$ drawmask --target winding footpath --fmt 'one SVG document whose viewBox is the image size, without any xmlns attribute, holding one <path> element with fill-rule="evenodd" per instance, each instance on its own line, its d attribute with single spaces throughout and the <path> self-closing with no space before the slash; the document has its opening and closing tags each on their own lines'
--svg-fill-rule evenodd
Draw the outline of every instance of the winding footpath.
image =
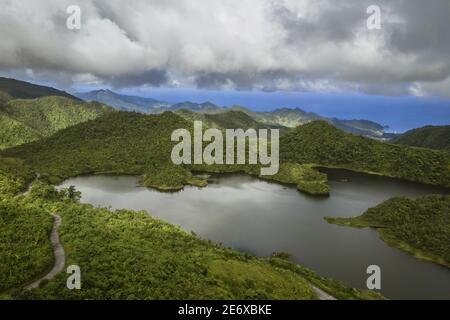
<svg viewBox="0 0 450 320">
<path fill-rule="evenodd" d="M 58 274 L 64 270 L 65 262 L 65 254 L 64 249 L 59 239 L 58 230 L 62 222 L 60 215 L 52 214 L 53 219 L 54 223 L 50 239 L 52 244 L 54 256 L 54 263 L 53 267 L 50 272 L 43 277 L 37 280 L 24 288 L 27 289 L 34 289 L 39 287 L 40 283 L 44 280 L 51 280 Z M 329 301 L 338 300 L 319 288 L 311 284 L 311 285 L 319 300 Z M 27 190 L 22 194 L 27 195 L 31 190 L 31 183 Z"/>
<path fill-rule="evenodd" d="M 43 277 L 34 282 L 26 287 L 26 289 L 33 289 L 39 287 L 40 283 L 44 280 L 50 280 L 56 276 L 56 275 L 64 270 L 65 262 L 65 254 L 64 249 L 59 239 L 58 230 L 61 224 L 62 220 L 60 216 L 55 214 L 52 214 L 53 219 L 54 223 L 50 239 L 52 244 L 54 256 L 54 263 L 53 267 L 50 272 Z"/>
<path fill-rule="evenodd" d="M 316 294 L 319 299 L 320 300 L 329 301 L 334 300 L 338 300 L 324 291 L 318 288 L 319 287 L 312 286 L 312 287 Z"/>
</svg>

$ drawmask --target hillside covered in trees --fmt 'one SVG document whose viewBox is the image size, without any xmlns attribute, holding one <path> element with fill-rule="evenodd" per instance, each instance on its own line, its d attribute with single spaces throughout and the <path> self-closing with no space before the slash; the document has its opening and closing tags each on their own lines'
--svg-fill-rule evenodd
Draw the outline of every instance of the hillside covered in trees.
<svg viewBox="0 0 450 320">
<path fill-rule="evenodd" d="M 75 193 L 56 190 L 53 185 L 70 177 L 87 174 L 124 174 L 141 176 L 142 185 L 163 190 L 178 190 L 189 184 L 203 187 L 208 182 L 204 173 L 244 172 L 258 177 L 259 166 L 242 165 L 210 166 L 175 166 L 170 158 L 173 145 L 170 134 L 181 127 L 192 131 L 193 120 L 205 120 L 209 127 L 271 128 L 266 124 L 261 124 L 242 112 L 208 115 L 179 110 L 155 115 L 116 111 L 97 103 L 84 103 L 62 97 L 47 97 L 38 99 L 7 101 L 0 109 L 6 121 L 11 124 L 10 132 L 29 134 L 34 141 L 4 150 L 0 154 L 0 181 L 2 249 L 0 269 L 5 275 L 12 270 L 20 270 L 21 276 L 8 278 L 0 289 L 0 298 L 67 299 L 316 299 L 312 284 L 340 299 L 380 298 L 378 294 L 351 289 L 333 280 L 322 278 L 310 270 L 276 257 L 258 258 L 205 241 L 174 226 L 150 217 L 147 213 L 126 210 L 112 211 L 79 203 Z M 316 166 L 334 167 L 406 179 L 412 181 L 444 186 L 450 186 L 450 156 L 448 152 L 389 144 L 346 133 L 325 121 L 315 121 L 285 132 L 280 139 L 281 164 L 279 174 L 266 179 L 296 185 L 299 190 L 313 194 L 329 194 L 327 176 L 315 170 Z M 433 257 L 441 263 L 446 260 L 448 197 L 420 198 L 416 203 L 395 199 L 368 217 L 355 221 L 361 226 L 382 227 L 383 238 L 401 243 L 402 248 L 417 248 L 422 256 Z M 69 262 L 80 263 L 88 270 L 83 276 L 83 290 L 78 292 L 61 291 L 67 278 L 62 274 L 33 291 L 22 291 L 23 286 L 36 279 L 50 266 L 48 234 L 51 227 L 51 213 L 56 211 L 63 218 L 60 234 Z M 27 186 L 38 177 L 31 189 Z M 419 210 L 419 216 L 409 216 Z"/>
<path fill-rule="evenodd" d="M 383 239 L 389 244 L 412 254 L 420 259 L 432 261 L 450 267 L 450 196 L 438 195 L 432 195 L 419 198 L 415 200 L 406 198 L 394 198 L 366 211 L 364 214 L 359 217 L 346 219 L 344 218 L 327 218 L 328 222 L 345 226 L 358 227 L 369 227 L 376 228 Z"/>
<path fill-rule="evenodd" d="M 276 257 L 260 258 L 233 250 L 212 242 L 200 239 L 195 235 L 184 231 L 177 227 L 151 217 L 148 213 L 125 210 L 112 211 L 79 203 L 77 194 L 68 190 L 57 191 L 55 187 L 41 180 L 33 182 L 28 192 L 22 193 L 34 178 L 34 174 L 19 160 L 0 158 L 0 229 L 0 299 L 208 299 L 318 299 L 313 286 L 318 287 L 339 299 L 378 299 L 383 298 L 376 293 L 349 288 L 336 281 L 318 276 L 312 271 Z M 81 265 L 83 269 L 83 290 L 66 290 L 67 275 L 63 272 L 50 281 L 44 281 L 38 289 L 29 291 L 23 288 L 50 269 L 53 262 L 49 234 L 52 227 L 51 212 L 61 216 L 63 222 L 59 232 L 65 251 L 67 264 Z M 16 188 L 4 188 L 11 182 Z"/>
<path fill-rule="evenodd" d="M 393 143 L 410 146 L 428 148 L 445 150 L 450 151 L 450 126 L 428 126 L 426 127 L 420 128 L 409 131 L 401 135 L 392 141 Z"/>
<path fill-rule="evenodd" d="M 380 142 L 367 138 L 346 133 L 323 121 L 316 121 L 297 128 L 282 136 L 280 140 L 280 152 L 282 161 L 289 162 L 314 164 L 318 166 L 324 166 L 340 168 L 398 178 L 429 184 L 450 187 L 450 154 L 443 151 L 420 149 Z"/>
<path fill-rule="evenodd" d="M 192 129 L 192 123 L 173 113 L 169 112 L 158 115 L 149 115 L 125 112 L 113 112 L 99 118 L 67 128 L 48 138 L 24 146 L 6 150 L 4 156 L 23 159 L 41 174 L 55 181 L 78 175 L 94 173 L 108 173 L 142 175 L 145 185 L 164 190 L 177 190 L 187 184 L 204 185 L 206 181 L 193 175 L 190 170 L 209 172 L 233 172 L 240 171 L 255 174 L 256 166 L 204 166 L 193 168 L 175 166 L 170 159 L 172 147 L 176 144 L 171 141 L 171 134 L 175 129 L 184 128 Z M 406 147 L 388 144 L 346 133 L 325 122 L 319 121 L 304 125 L 290 131 L 281 137 L 280 143 L 281 169 L 279 175 L 272 177 L 274 180 L 298 184 L 307 175 L 307 181 L 324 181 L 322 177 L 313 173 L 312 166 L 328 166 L 406 179 L 412 181 L 444 186 L 450 186 L 450 155 L 444 152 Z M 297 175 L 296 181 L 288 178 L 296 176 L 290 170 L 298 167 L 312 173 Z M 316 182 L 313 193 L 328 193 L 327 188 L 318 188 Z"/>
<path fill-rule="evenodd" d="M 59 96 L 53 96 L 34 99 L 23 99 L 11 100 L 0 105 L 0 149 L 3 149 L 31 142 L 51 135 L 62 129 L 66 128 L 85 121 L 93 119 L 103 114 L 114 111 L 111 108 L 96 102 L 88 103 Z"/>
</svg>

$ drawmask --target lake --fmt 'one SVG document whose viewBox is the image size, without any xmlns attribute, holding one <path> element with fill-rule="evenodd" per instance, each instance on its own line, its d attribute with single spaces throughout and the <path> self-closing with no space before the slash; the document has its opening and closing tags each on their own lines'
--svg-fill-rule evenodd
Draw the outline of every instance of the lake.
<svg viewBox="0 0 450 320">
<path fill-rule="evenodd" d="M 321 275 L 331 277 L 354 287 L 365 288 L 367 277 L 366 270 L 369 265 L 379 265 L 382 272 L 382 294 L 393 299 L 450 299 L 450 270 L 434 264 L 420 261 L 401 251 L 386 245 L 374 230 L 348 228 L 327 224 L 323 216 L 350 217 L 359 215 L 366 210 L 394 196 L 414 197 L 432 193 L 449 193 L 443 189 L 387 178 L 358 174 L 340 170 L 326 170 L 329 175 L 332 190 L 330 198 L 317 198 L 300 193 L 293 187 L 262 181 L 246 175 L 228 175 L 212 176 L 210 184 L 205 188 L 187 187 L 178 193 L 164 193 L 138 186 L 138 178 L 129 176 L 88 176 L 73 178 L 64 182 L 60 187 L 75 186 L 82 194 L 82 202 L 104 207 L 146 210 L 153 216 L 180 226 L 188 231 L 193 231 L 201 237 L 223 243 L 224 245 L 261 256 L 267 256 L 276 251 L 285 251 L 292 254 L 292 261 L 312 269 Z"/>
</svg>

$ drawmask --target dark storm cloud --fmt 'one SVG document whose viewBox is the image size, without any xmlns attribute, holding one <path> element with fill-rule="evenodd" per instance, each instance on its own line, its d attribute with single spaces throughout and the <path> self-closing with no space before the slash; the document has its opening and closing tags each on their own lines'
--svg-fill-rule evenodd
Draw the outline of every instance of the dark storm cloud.
<svg viewBox="0 0 450 320">
<path fill-rule="evenodd" d="M 123 75 L 115 77 L 111 77 L 106 79 L 109 84 L 116 88 L 129 87 L 135 87 L 144 85 L 158 87 L 168 82 L 169 78 L 167 71 L 163 70 L 149 70 L 139 74 Z"/>
<path fill-rule="evenodd" d="M 273 90 L 310 90 L 333 91 L 349 90 L 391 95 L 404 94 L 450 96 L 450 1 L 444 0 L 369 0 L 348 0 L 344 1 L 322 0 L 136 0 L 127 2 L 116 0 L 20 0 L 14 1 L 0 0 L 0 68 L 10 74 L 21 74 L 34 80 L 53 80 L 64 86 L 80 83 L 108 84 L 115 87 L 154 86 L 195 86 L 205 88 L 222 88 Z M 82 27 L 80 31 L 67 30 L 66 25 L 66 8 L 74 3 L 82 8 Z M 368 17 L 366 10 L 369 5 L 379 5 L 382 11 L 382 30 L 367 30 L 366 23 Z"/>
</svg>

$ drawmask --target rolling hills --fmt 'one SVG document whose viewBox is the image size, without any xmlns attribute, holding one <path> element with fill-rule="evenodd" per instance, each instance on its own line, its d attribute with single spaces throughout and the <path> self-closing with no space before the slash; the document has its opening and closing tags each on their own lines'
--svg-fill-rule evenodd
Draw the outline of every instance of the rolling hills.
<svg viewBox="0 0 450 320">
<path fill-rule="evenodd" d="M 96 102 L 88 103 L 59 96 L 53 96 L 34 99 L 17 99 L 9 101 L 0 106 L 0 149 L 3 149 L 31 142 L 49 136 L 62 129 L 97 117 L 100 115 L 114 111 L 111 108 Z"/>
<path fill-rule="evenodd" d="M 339 299 L 383 299 L 380 295 L 374 292 L 349 288 L 339 282 L 319 276 L 312 271 L 276 257 L 258 257 L 227 248 L 213 242 L 202 239 L 175 226 L 154 218 L 147 213 L 128 210 L 113 211 L 80 203 L 75 199 L 68 197 L 66 190 L 58 191 L 52 186 L 39 181 L 34 183 L 29 194 L 3 197 L 0 206 L 0 249 L 0 299 L 102 300 L 109 299 L 139 300 L 150 299 L 298 299 L 303 300 L 318 299 L 313 287 L 318 287 Z M 23 290 L 24 286 L 42 275 L 52 264 L 50 243 L 48 235 L 52 227 L 50 212 L 57 211 L 61 218 L 60 236 L 65 248 L 67 265 L 80 265 L 82 272 L 82 290 L 67 290 L 67 273 L 61 273 L 51 280 L 42 282 L 39 288 L 32 290 Z"/>
<path fill-rule="evenodd" d="M 162 189 L 179 189 L 187 184 L 204 185 L 205 182 L 192 175 L 189 168 L 173 165 L 170 158 L 171 151 L 175 143 L 170 140 L 173 130 L 181 128 L 192 129 L 192 122 L 170 112 L 157 115 L 123 112 L 112 112 L 93 120 L 73 126 L 58 132 L 48 138 L 27 145 L 3 151 L 4 156 L 23 159 L 40 173 L 58 180 L 82 174 L 95 173 L 118 173 L 142 175 L 145 185 Z M 305 177 L 320 182 L 324 178 L 303 171 L 314 166 L 324 166 L 341 168 L 393 177 L 435 185 L 450 186 L 450 154 L 434 150 L 419 149 L 389 144 L 347 133 L 324 121 L 315 121 L 292 130 L 281 136 L 280 145 L 281 171 L 272 179 L 296 184 Z M 252 174 L 256 171 L 256 166 L 203 166 L 195 171 L 227 172 L 244 171 Z M 298 165 L 302 166 L 303 173 L 295 176 L 292 171 L 285 169 L 299 170 Z M 289 181 L 288 177 L 298 176 L 299 181 Z"/>
<path fill-rule="evenodd" d="M 211 128 L 226 129 L 242 129 L 244 130 L 253 129 L 257 130 L 262 129 L 280 129 L 285 133 L 288 129 L 288 128 L 275 125 L 265 124 L 257 121 L 244 112 L 232 110 L 226 112 L 214 113 L 213 114 L 196 112 L 184 109 L 180 109 L 174 112 L 189 121 L 202 121 L 204 126 Z"/>
<path fill-rule="evenodd" d="M 212 115 L 225 114 L 231 111 L 236 111 L 245 113 L 258 123 L 263 124 L 269 127 L 292 128 L 317 120 L 324 120 L 347 132 L 379 139 L 389 139 L 390 135 L 384 134 L 385 127 L 377 123 L 366 120 L 343 120 L 335 118 L 327 118 L 311 112 L 306 112 L 299 108 L 283 108 L 268 112 L 256 112 L 242 106 L 222 107 L 210 102 L 198 103 L 187 101 L 173 104 L 152 99 L 135 96 L 122 95 L 109 90 L 100 90 L 83 93 L 76 93 L 78 97 L 87 101 L 98 101 L 112 106 L 120 110 L 131 111 L 135 111 L 152 114 L 156 114 L 168 111 L 176 112 L 181 110 L 185 110 L 203 114 Z"/>
<path fill-rule="evenodd" d="M 450 153 L 434 150 L 420 149 L 386 143 L 363 137 L 350 134 L 338 129 L 324 121 L 317 121 L 299 127 L 280 137 L 280 149 L 281 161 L 310 164 L 321 166 L 335 167 L 399 178 L 429 184 L 450 187 Z"/>
<path fill-rule="evenodd" d="M 97 101 L 103 103 L 120 110 L 125 111 L 147 112 L 152 109 L 161 108 L 171 106 L 168 103 L 149 98 L 134 96 L 118 94 L 110 90 L 98 90 L 94 91 L 80 93 L 75 93 L 75 96 L 83 100 L 90 102 Z"/>
<path fill-rule="evenodd" d="M 147 185 L 159 186 L 162 190 L 167 186 L 180 188 L 190 180 L 191 174 L 183 168 L 173 165 L 170 159 L 172 147 L 171 135 L 174 130 L 181 128 L 189 128 L 193 124 L 176 115 L 168 112 L 160 115 L 145 115 L 138 113 L 115 111 L 93 120 L 70 127 L 49 137 L 21 147 L 7 150 L 4 153 L 26 159 L 27 163 L 32 165 L 37 171 L 46 176 L 65 178 L 82 174 L 98 172 L 109 172 L 139 175 L 147 173 Z"/>
<path fill-rule="evenodd" d="M 144 185 L 164 190 L 181 189 L 185 184 L 204 185 L 205 179 L 192 173 L 196 168 L 203 172 L 229 172 L 242 171 L 254 175 L 254 168 L 247 166 L 215 166 L 185 167 L 173 165 L 170 158 L 173 143 L 170 139 L 173 130 L 181 128 L 192 130 L 192 120 L 201 117 L 217 127 L 267 125 L 258 122 L 244 112 L 234 111 L 223 114 L 203 114 L 182 110 L 153 115 L 116 111 L 95 103 L 82 103 L 76 108 L 73 100 L 60 97 L 36 99 L 44 104 L 34 109 L 35 100 L 14 100 L 7 103 L 3 113 L 11 119 L 21 119 L 20 123 L 34 131 L 50 135 L 33 142 L 2 151 L 0 155 L 0 192 L 5 201 L 2 210 L 12 217 L 5 224 L 5 243 L 11 242 L 14 235 L 9 232 L 17 220 L 10 208 L 15 206 L 27 214 L 33 214 L 37 217 L 56 209 L 64 220 L 61 237 L 67 248 L 69 262 L 82 263 L 88 270 L 84 277 L 84 290 L 77 292 L 65 291 L 63 298 L 71 299 L 200 298 L 294 298 L 315 299 L 310 283 L 328 288 L 328 292 L 340 298 L 380 298 L 346 288 L 332 280 L 320 278 L 307 270 L 276 258 L 256 258 L 204 241 L 173 226 L 150 217 L 146 214 L 123 210 L 114 212 L 78 203 L 55 191 L 52 184 L 69 177 L 85 174 L 106 173 L 140 175 Z M 322 193 L 327 177 L 314 170 L 314 166 L 337 167 L 395 177 L 437 185 L 450 186 L 450 155 L 445 152 L 389 144 L 346 133 L 326 121 L 313 121 L 286 132 L 280 139 L 281 164 L 280 173 L 272 179 L 282 182 L 298 184 L 300 190 Z M 65 284 L 65 275 L 61 275 L 34 292 L 13 292 L 11 296 L 19 298 L 61 298 L 61 289 Z M 39 273 L 48 262 L 43 254 L 49 243 L 40 242 L 32 250 L 40 262 L 30 268 L 18 261 L 15 267 L 30 270 L 24 279 L 17 279 L 7 286 L 16 286 Z M 97 111 L 91 118 L 76 124 L 63 121 L 66 114 L 71 119 L 73 114 L 56 112 L 54 107 L 47 109 L 52 102 L 79 115 L 79 111 L 92 108 Z M 33 177 L 36 172 L 43 178 L 31 188 L 31 194 L 15 197 Z M 40 224 L 23 232 L 36 232 L 38 239 L 48 227 L 47 222 L 40 220 Z M 67 128 L 54 126 L 48 119 L 59 119 Z M 18 243 L 17 251 L 29 250 L 26 243 Z"/>
<path fill-rule="evenodd" d="M 428 126 L 426 127 L 420 128 L 409 131 L 401 135 L 392 141 L 393 143 L 410 146 L 428 148 L 446 150 L 450 151 L 450 126 Z"/>
</svg>

